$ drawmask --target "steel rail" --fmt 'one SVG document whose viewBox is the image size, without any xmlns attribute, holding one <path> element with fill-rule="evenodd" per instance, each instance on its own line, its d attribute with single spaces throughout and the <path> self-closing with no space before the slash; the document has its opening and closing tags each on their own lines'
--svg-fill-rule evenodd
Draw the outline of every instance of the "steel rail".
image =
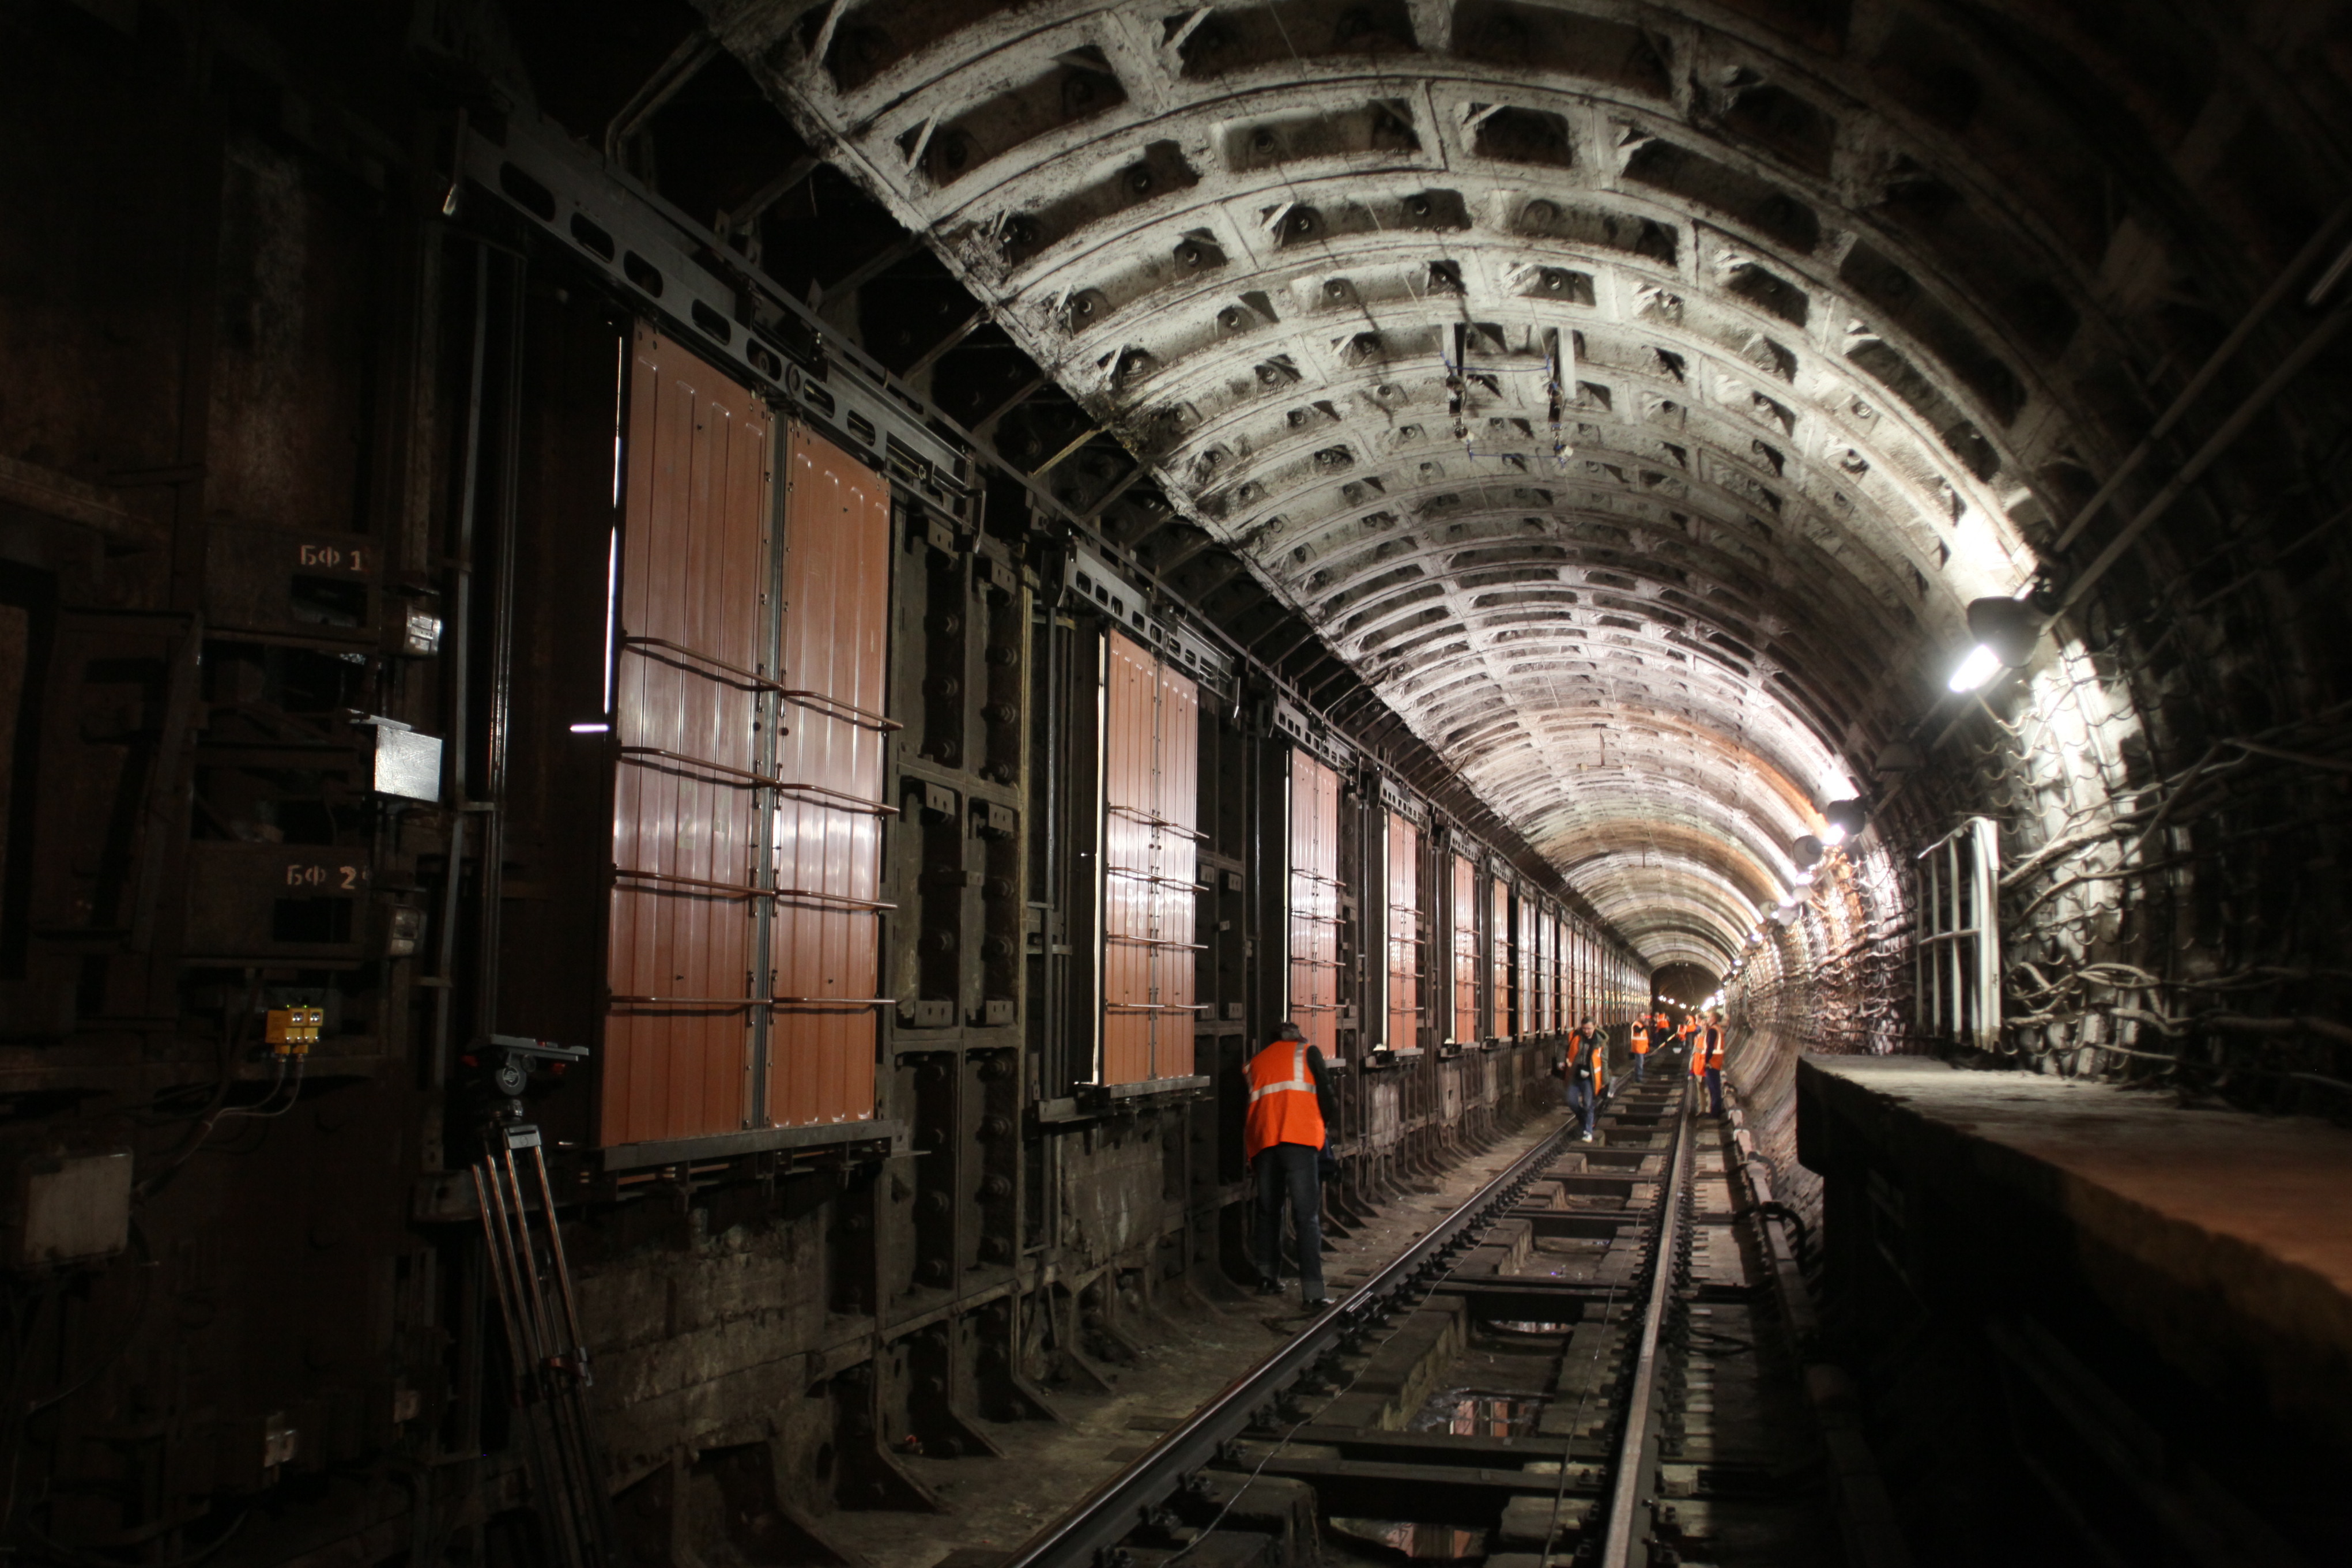
<svg viewBox="0 0 2352 1568">
<path fill-rule="evenodd" d="M 1257 1413 L 1325 1356 L 1388 1295 L 1405 1288 L 1424 1271 L 1433 1258 L 1517 1198 L 1556 1154 L 1572 1122 L 1565 1122 L 1493 1179 L 1384 1268 L 1252 1371 L 1245 1373 L 1116 1477 L 1102 1484 L 1063 1517 L 1041 1530 L 1007 1560 L 1002 1568 L 1091 1568 L 1097 1552 L 1118 1544 L 1180 1489 L 1186 1477 L 1208 1465 L 1226 1442 L 1248 1429 Z"/>
<path fill-rule="evenodd" d="M 1598 1568 L 1628 1568 L 1634 1540 L 1634 1522 L 1647 1465 L 1645 1453 L 1659 1369 L 1658 1350 L 1665 1309 L 1672 1295 L 1681 1215 L 1681 1200 L 1692 1158 L 1692 1086 L 1686 1077 L 1679 1099 L 1679 1110 L 1667 1183 L 1656 1233 L 1648 1301 L 1629 1392 L 1611 1491 L 1608 1524 Z"/>
</svg>

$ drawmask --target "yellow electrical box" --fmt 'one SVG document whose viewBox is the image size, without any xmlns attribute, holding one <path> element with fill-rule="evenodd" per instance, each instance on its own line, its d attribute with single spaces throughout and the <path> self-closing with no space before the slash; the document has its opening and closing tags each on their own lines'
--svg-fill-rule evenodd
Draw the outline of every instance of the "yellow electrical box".
<svg viewBox="0 0 2352 1568">
<path fill-rule="evenodd" d="M 271 1009 L 267 1015 L 266 1038 L 274 1056 L 305 1056 L 319 1038 L 323 1018 L 323 1009 L 312 1007 Z"/>
</svg>

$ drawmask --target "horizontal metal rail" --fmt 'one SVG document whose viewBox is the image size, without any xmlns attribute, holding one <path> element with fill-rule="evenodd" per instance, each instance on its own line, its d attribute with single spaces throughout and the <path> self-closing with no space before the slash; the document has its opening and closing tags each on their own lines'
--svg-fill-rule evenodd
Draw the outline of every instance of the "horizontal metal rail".
<svg viewBox="0 0 2352 1568">
<path fill-rule="evenodd" d="M 1600 1568 L 1627 1568 L 1631 1562 L 1647 1470 L 1652 1411 L 1660 1365 L 1659 1346 L 1664 1314 L 1674 1289 L 1682 1197 L 1692 1160 L 1692 1092 L 1687 1079 L 1677 1097 L 1678 1110 L 1669 1162 L 1669 1177 L 1655 1233 L 1646 1308 L 1625 1405 L 1611 1492 L 1610 1509 Z"/>
<path fill-rule="evenodd" d="M 1160 1507 L 1180 1489 L 1186 1477 L 1212 1462 L 1223 1444 L 1246 1431 L 1258 1411 L 1300 1378 L 1387 1296 L 1414 1281 L 1434 1257 L 1511 1204 L 1556 1153 L 1568 1128 L 1565 1124 L 1515 1162 L 1355 1292 L 1318 1319 L 1265 1362 L 1230 1384 L 1120 1474 L 1097 1488 L 1069 1512 L 1034 1535 L 1003 1564 L 1004 1568 L 1092 1568 L 1097 1552 L 1116 1544 L 1141 1524 L 1146 1510 Z"/>
</svg>

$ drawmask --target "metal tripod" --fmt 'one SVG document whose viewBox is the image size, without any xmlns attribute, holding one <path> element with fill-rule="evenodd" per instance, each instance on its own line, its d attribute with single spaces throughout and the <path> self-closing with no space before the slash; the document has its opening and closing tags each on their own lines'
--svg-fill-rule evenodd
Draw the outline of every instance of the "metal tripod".
<svg viewBox="0 0 2352 1568">
<path fill-rule="evenodd" d="M 503 1318 L 513 1373 L 512 1396 L 534 1503 L 549 1533 L 551 1552 L 560 1568 L 618 1568 L 617 1534 L 587 1395 L 593 1380 L 557 1218 L 540 1131 L 533 1123 L 496 1122 L 485 1131 L 485 1152 L 472 1167 L 489 1265 Z M 537 1200 L 526 1196 L 520 1155 L 527 1152 Z M 534 1228 L 530 1211 L 536 1205 L 541 1223 Z"/>
</svg>

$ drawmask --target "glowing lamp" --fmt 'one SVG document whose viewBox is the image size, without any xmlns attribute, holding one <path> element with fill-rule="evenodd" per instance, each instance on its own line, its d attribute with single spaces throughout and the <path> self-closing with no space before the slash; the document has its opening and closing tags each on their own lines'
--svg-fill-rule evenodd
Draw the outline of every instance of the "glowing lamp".
<svg viewBox="0 0 2352 1568">
<path fill-rule="evenodd" d="M 1974 692 L 1989 683 L 2003 668 L 2000 656 L 1987 645 L 1978 644 L 1969 650 L 1947 681 L 1948 689 L 1955 693 Z"/>
<path fill-rule="evenodd" d="M 2005 596 L 1990 596 L 1971 601 L 1967 609 L 1967 624 L 1974 644 L 1949 679 L 1948 687 L 1955 694 L 1980 689 L 2004 669 L 2021 668 L 2029 662 L 2042 629 L 2041 616 L 2029 603 Z"/>
<path fill-rule="evenodd" d="M 1823 809 L 1826 826 L 1822 836 L 1823 842 L 1831 846 L 1841 845 L 1849 837 L 1862 830 L 1868 819 L 1868 808 L 1862 800 L 1850 798 L 1829 803 Z"/>
</svg>

